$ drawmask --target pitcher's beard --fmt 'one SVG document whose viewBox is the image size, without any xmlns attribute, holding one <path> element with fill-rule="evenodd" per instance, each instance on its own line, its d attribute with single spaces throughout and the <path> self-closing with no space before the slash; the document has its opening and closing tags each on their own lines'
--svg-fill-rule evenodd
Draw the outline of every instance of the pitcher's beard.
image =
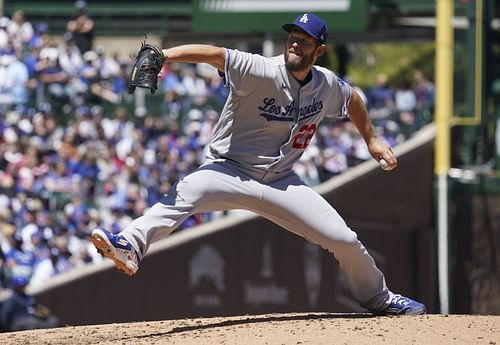
<svg viewBox="0 0 500 345">
<path fill-rule="evenodd" d="M 302 71 L 308 68 L 314 61 L 314 57 L 312 54 L 308 55 L 296 56 L 298 61 L 291 61 L 289 58 L 289 52 L 287 47 L 285 50 L 285 61 L 287 70 L 291 72 L 297 72 Z"/>
</svg>

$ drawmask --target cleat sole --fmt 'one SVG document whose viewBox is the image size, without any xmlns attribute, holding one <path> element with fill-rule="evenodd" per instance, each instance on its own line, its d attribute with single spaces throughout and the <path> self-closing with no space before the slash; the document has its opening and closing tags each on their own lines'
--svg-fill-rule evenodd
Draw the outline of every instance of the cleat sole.
<svg viewBox="0 0 500 345">
<path fill-rule="evenodd" d="M 126 264 L 121 261 L 116 259 L 114 255 L 112 247 L 108 243 L 103 237 L 98 234 L 94 234 L 91 236 L 91 240 L 94 245 L 99 253 L 103 256 L 112 260 L 118 270 L 128 276 L 132 276 L 136 273 L 126 266 Z"/>
</svg>

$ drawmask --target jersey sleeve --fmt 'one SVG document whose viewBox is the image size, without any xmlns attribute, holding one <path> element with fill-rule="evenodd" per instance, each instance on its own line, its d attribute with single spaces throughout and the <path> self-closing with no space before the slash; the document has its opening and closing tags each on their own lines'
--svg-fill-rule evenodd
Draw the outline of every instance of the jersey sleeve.
<svg viewBox="0 0 500 345">
<path fill-rule="evenodd" d="M 271 77 L 272 69 L 269 68 L 264 57 L 258 55 L 231 49 L 227 49 L 224 74 L 225 86 L 231 88 L 231 90 L 240 96 L 249 94 L 256 90 L 264 79 Z"/>
<path fill-rule="evenodd" d="M 330 79 L 330 85 L 333 95 L 329 98 L 331 102 L 330 107 L 330 112 L 325 116 L 332 117 L 345 118 L 349 116 L 348 111 L 349 103 L 351 99 L 352 93 L 352 87 L 347 83 L 337 76 L 332 73 L 332 79 Z"/>
</svg>

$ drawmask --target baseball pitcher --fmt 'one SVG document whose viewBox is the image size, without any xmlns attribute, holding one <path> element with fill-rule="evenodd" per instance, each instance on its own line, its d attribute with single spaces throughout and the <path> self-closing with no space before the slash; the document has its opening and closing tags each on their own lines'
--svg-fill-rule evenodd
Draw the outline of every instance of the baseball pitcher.
<svg viewBox="0 0 500 345">
<path fill-rule="evenodd" d="M 99 227 L 92 231 L 92 240 L 97 249 L 105 256 L 113 260 L 118 269 L 131 276 L 135 273 L 150 244 L 167 236 L 191 214 L 232 209 L 245 209 L 259 214 L 284 228 L 330 251 L 337 259 L 353 295 L 361 305 L 374 313 L 384 315 L 423 314 L 427 311 L 424 305 L 389 290 L 383 275 L 366 249 L 335 209 L 293 172 L 292 167 L 308 146 L 324 116 L 349 117 L 362 135 L 373 158 L 380 162 L 387 171 L 397 167 L 397 159 L 389 146 L 375 134 L 363 101 L 357 92 L 328 69 L 314 65 L 316 61 L 325 52 L 328 35 L 326 23 L 312 12 L 299 15 L 293 22 L 281 26 L 289 34 L 284 55 L 269 58 L 241 51 L 209 45 L 183 45 L 165 49 L 143 44 L 130 77 L 129 91 L 133 93 L 136 87 L 145 87 L 155 92 L 158 72 L 164 62 L 209 63 L 221 73 L 230 92 L 210 143 L 206 162 L 196 170 L 177 182 L 165 196 L 120 233 L 115 235 Z"/>
</svg>

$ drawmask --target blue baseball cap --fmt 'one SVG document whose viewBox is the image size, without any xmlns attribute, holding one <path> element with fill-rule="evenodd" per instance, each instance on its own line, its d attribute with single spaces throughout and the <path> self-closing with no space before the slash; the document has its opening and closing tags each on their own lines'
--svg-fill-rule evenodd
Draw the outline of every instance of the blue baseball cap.
<svg viewBox="0 0 500 345">
<path fill-rule="evenodd" d="M 13 287 L 16 288 L 27 286 L 29 282 L 27 278 L 22 276 L 15 276 L 12 282 Z"/>
<path fill-rule="evenodd" d="M 292 28 L 297 27 L 301 29 L 310 35 L 322 44 L 326 43 L 328 36 L 328 32 L 326 24 L 324 20 L 317 16 L 311 13 L 305 13 L 296 17 L 294 21 L 290 23 L 286 23 L 281 26 L 286 32 L 290 32 Z"/>
</svg>

